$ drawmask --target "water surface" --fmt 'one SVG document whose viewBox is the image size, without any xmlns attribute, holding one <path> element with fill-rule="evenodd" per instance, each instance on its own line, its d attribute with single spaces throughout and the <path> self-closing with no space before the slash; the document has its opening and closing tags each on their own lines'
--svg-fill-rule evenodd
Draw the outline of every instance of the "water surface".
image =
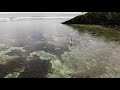
<svg viewBox="0 0 120 90">
<path fill-rule="evenodd" d="M 6 22 L 0 22 L 0 51 L 5 50 L 11 47 L 21 47 L 27 51 L 29 53 L 36 51 L 45 51 L 51 53 L 58 56 L 59 58 L 65 51 L 69 51 L 69 46 L 70 48 L 69 42 L 70 38 L 73 38 L 74 43 L 73 47 L 78 48 L 80 51 L 81 49 L 81 58 L 92 59 L 96 59 L 109 60 L 113 63 L 119 68 L 120 60 L 120 48 L 119 44 L 114 41 L 110 41 L 110 42 L 105 41 L 104 37 L 94 36 L 90 33 L 86 32 L 79 32 L 79 30 L 75 30 L 74 28 L 67 25 L 62 24 L 60 23 L 69 19 L 67 18 L 41 18 L 37 19 L 33 18 L 30 19 L 26 18 L 28 19 L 23 19 L 10 21 Z"/>
</svg>

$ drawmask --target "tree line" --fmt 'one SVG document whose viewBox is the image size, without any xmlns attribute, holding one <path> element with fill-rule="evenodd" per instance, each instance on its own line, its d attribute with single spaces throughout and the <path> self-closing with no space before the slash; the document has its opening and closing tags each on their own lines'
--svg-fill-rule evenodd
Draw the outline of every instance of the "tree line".
<svg viewBox="0 0 120 90">
<path fill-rule="evenodd" d="M 119 26 L 120 26 L 120 12 L 87 12 L 86 14 L 77 16 L 74 18 L 70 20 L 63 22 L 63 24 L 91 24 L 104 25 Z"/>
</svg>

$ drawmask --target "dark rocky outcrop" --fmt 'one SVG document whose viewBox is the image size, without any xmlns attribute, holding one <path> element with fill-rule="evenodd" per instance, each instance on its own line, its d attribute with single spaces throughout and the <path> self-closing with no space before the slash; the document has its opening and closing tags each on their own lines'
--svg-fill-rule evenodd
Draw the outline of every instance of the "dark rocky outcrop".
<svg viewBox="0 0 120 90">
<path fill-rule="evenodd" d="M 119 27 L 120 25 L 120 12 L 89 12 L 83 15 L 76 16 L 76 17 L 70 20 L 64 22 L 61 24 L 90 24 L 93 25 L 91 24 L 95 25 L 93 24 L 100 25 L 110 26 Z"/>
</svg>

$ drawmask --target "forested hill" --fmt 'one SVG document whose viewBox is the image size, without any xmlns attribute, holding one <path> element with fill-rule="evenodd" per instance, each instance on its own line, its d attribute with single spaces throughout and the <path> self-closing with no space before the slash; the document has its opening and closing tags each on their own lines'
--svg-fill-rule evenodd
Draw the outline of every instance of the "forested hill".
<svg viewBox="0 0 120 90">
<path fill-rule="evenodd" d="M 63 22 L 63 24 L 92 24 L 103 25 L 107 25 L 116 26 L 116 25 L 120 26 L 120 12 L 89 12 L 83 15 L 76 16 L 76 17 L 70 20 Z"/>
</svg>

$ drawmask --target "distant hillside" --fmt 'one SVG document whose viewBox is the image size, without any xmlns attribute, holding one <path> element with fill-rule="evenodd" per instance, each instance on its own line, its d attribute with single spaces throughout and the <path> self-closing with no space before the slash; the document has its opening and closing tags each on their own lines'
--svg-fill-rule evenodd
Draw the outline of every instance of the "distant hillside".
<svg viewBox="0 0 120 90">
<path fill-rule="evenodd" d="M 89 12 L 83 15 L 76 16 L 76 17 L 70 20 L 64 22 L 61 24 L 90 24 L 103 25 L 107 25 L 116 26 L 116 25 L 120 26 L 120 12 Z"/>
</svg>

